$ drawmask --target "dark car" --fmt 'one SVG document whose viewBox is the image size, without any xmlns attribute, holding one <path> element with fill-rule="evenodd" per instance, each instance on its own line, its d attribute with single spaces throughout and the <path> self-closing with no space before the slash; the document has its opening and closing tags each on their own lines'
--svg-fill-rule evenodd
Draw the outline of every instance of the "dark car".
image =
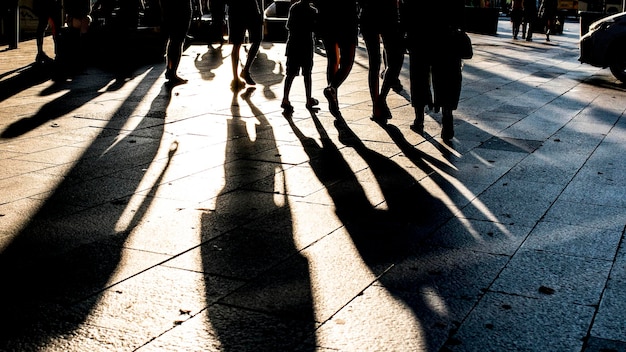
<svg viewBox="0 0 626 352">
<path fill-rule="evenodd" d="M 291 4 L 291 0 L 276 0 L 267 6 L 264 12 L 264 40 L 268 41 L 281 42 L 286 41 L 288 33 L 286 27 L 289 11 Z"/>
<path fill-rule="evenodd" d="M 589 31 L 580 39 L 580 54 L 579 61 L 593 66 L 605 68 L 610 68 L 611 73 L 621 82 L 626 83 L 626 12 L 622 12 L 602 19 L 592 23 L 589 27 Z"/>
</svg>

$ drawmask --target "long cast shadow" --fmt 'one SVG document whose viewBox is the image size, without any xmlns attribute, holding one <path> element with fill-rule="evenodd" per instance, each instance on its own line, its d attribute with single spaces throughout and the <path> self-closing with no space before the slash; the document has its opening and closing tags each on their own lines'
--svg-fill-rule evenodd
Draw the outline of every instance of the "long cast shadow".
<svg viewBox="0 0 626 352">
<path fill-rule="evenodd" d="M 129 199 L 138 189 L 142 177 L 131 179 L 115 177 L 116 173 L 144 168 L 156 159 L 164 129 L 164 121 L 150 116 L 163 116 L 163 109 L 167 108 L 171 95 L 169 88 L 164 87 L 152 103 L 150 110 L 139 122 L 134 133 L 127 134 L 124 130 L 125 123 L 147 89 L 154 84 L 160 72 L 155 71 L 147 75 L 107 124 L 62 181 L 42 203 L 38 211 L 0 254 L 0 280 L 6 289 L 0 290 L 1 314 L 6 323 L 0 333 L 0 350 L 33 350 L 60 345 L 58 340 L 65 340 L 83 325 L 98 303 L 99 298 L 107 287 L 113 284 L 109 281 L 119 265 L 125 240 L 144 216 L 169 163 L 173 149 L 165 157 L 168 161 L 156 181 L 147 187 L 148 195 L 134 210 L 134 214 L 124 229 L 119 229 L 115 226 L 127 210 Z"/>
<path fill-rule="evenodd" d="M 284 182 L 277 181 L 284 173 L 282 160 L 278 152 L 272 127 L 263 113 L 251 101 L 251 89 L 241 96 L 252 112 L 254 117 L 243 117 L 240 112 L 238 98 L 235 92 L 231 109 L 232 118 L 228 122 L 228 136 L 225 151 L 224 176 L 225 184 L 216 199 L 215 210 L 207 213 L 202 217 L 203 238 L 210 240 L 201 246 L 204 272 L 218 274 L 242 282 L 241 287 L 217 302 L 207 302 L 209 322 L 217 335 L 222 351 L 280 351 L 293 350 L 313 335 L 314 327 L 313 307 L 307 259 L 298 253 L 293 236 L 292 213 Z M 274 219 L 285 225 L 278 228 L 258 226 L 260 221 L 270 222 Z M 207 285 L 207 297 L 211 296 L 212 288 Z"/>
<path fill-rule="evenodd" d="M 16 69 L 12 71 L 6 72 L 0 75 L 0 102 L 10 98 L 27 89 L 47 81 L 52 77 L 52 65 L 38 65 L 33 64 Z M 11 75 L 14 75 L 6 79 L 3 78 Z"/>
<path fill-rule="evenodd" d="M 339 149 L 330 138 L 316 115 L 311 113 L 314 122 L 321 139 L 321 146 L 312 138 L 304 135 L 291 118 L 288 118 L 289 123 L 310 158 L 310 165 L 320 181 L 324 184 L 336 208 L 336 212 L 349 234 L 362 259 L 376 276 L 380 275 L 379 282 L 397 299 L 405 302 L 412 310 L 416 320 L 421 323 L 434 320 L 439 314 L 430 302 L 424 296 L 404 291 L 398 281 L 411 281 L 411 289 L 430 286 L 431 282 L 416 277 L 404 277 L 399 280 L 397 275 L 389 277 L 382 274 L 397 264 L 407 261 L 416 256 L 425 256 L 430 253 L 426 244 L 433 231 L 454 216 L 448 206 L 425 189 L 404 169 L 386 156 L 370 149 L 353 133 L 340 115 L 335 117 L 335 125 L 339 133 L 339 138 L 342 143 L 353 148 L 370 168 L 384 197 L 384 204 L 371 204 L 359 180 L 350 167 Z M 447 331 L 440 329 L 423 329 L 423 340 L 427 351 L 439 349 Z M 428 173 L 428 168 L 424 166 L 424 171 Z"/>
</svg>

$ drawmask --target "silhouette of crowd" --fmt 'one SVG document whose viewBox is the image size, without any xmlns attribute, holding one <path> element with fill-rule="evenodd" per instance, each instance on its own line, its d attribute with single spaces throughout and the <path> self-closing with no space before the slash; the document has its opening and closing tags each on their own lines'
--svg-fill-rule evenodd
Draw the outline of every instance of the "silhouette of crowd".
<svg viewBox="0 0 626 352">
<path fill-rule="evenodd" d="M 281 106 L 287 111 L 293 111 L 289 95 L 294 78 L 302 72 L 306 93 L 306 109 L 317 108 L 319 101 L 312 96 L 310 75 L 313 64 L 314 46 L 321 40 L 326 58 L 326 85 L 322 92 L 328 103 L 328 110 L 336 117 L 340 117 L 340 89 L 352 70 L 359 36 L 361 34 L 368 54 L 368 77 L 367 82 L 372 108 L 371 119 L 382 126 L 393 116 L 386 100 L 390 91 L 402 89 L 398 79 L 403 66 L 405 54 L 409 53 L 410 97 L 416 114 L 411 130 L 423 135 L 425 109 L 442 114 L 442 139 L 449 140 L 454 136 L 453 111 L 457 109 L 461 90 L 462 72 L 462 60 L 455 43 L 458 33 L 463 31 L 464 0 L 419 2 L 406 0 L 291 0 L 287 29 L 287 69 Z M 221 22 L 228 23 L 228 40 L 232 46 L 231 58 L 232 70 L 231 90 L 236 91 L 256 84 L 251 73 L 251 67 L 259 51 L 263 35 L 263 10 L 257 0 L 157 0 L 161 10 L 161 25 L 167 40 L 165 51 L 166 68 L 165 77 L 170 85 L 185 84 L 187 80 L 179 76 L 177 71 L 192 20 L 198 12 L 209 11 L 217 22 L 211 30 L 221 31 Z M 40 19 L 37 39 L 38 45 L 37 62 L 46 63 L 53 60 L 43 51 L 43 32 L 50 25 L 55 43 L 61 23 L 59 18 L 60 2 L 56 0 L 38 0 Z M 240 72 L 240 52 L 244 43 L 250 43 L 242 67 Z M 80 22 L 75 25 L 80 28 L 81 33 L 87 32 L 89 21 Z M 529 27 L 526 40 L 531 40 L 533 30 Z M 546 6 L 541 15 L 550 16 L 546 1 Z M 529 15 L 524 12 L 523 19 L 530 24 Z M 144 6 L 144 0 L 137 0 L 137 7 Z"/>
</svg>

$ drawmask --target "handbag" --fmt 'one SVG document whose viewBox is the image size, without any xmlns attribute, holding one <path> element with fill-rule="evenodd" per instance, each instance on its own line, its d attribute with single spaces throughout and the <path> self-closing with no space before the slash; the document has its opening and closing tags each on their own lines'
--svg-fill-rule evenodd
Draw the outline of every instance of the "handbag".
<svg viewBox="0 0 626 352">
<path fill-rule="evenodd" d="M 471 59 L 473 56 L 473 52 L 472 43 L 470 38 L 466 32 L 461 30 L 456 30 L 454 36 L 453 35 L 454 41 L 454 45 L 456 49 L 458 56 L 462 59 Z"/>
</svg>

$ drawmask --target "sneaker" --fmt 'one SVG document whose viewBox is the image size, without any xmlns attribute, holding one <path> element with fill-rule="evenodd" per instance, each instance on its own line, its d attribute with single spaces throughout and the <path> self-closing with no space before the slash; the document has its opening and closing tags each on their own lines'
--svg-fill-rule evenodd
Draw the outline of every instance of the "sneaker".
<svg viewBox="0 0 626 352">
<path fill-rule="evenodd" d="M 334 115 L 339 114 L 339 109 L 337 95 L 336 89 L 333 87 L 328 87 L 323 90 L 324 95 L 327 99 L 329 104 L 329 111 Z"/>
<path fill-rule="evenodd" d="M 309 98 L 306 104 L 306 108 L 310 110 L 314 108 L 315 108 L 315 106 L 319 105 L 319 100 L 318 100 L 314 98 Z"/>
<path fill-rule="evenodd" d="M 281 104 L 281 108 L 286 112 L 293 112 L 294 108 L 293 107 L 289 101 L 283 101 Z"/>
</svg>

